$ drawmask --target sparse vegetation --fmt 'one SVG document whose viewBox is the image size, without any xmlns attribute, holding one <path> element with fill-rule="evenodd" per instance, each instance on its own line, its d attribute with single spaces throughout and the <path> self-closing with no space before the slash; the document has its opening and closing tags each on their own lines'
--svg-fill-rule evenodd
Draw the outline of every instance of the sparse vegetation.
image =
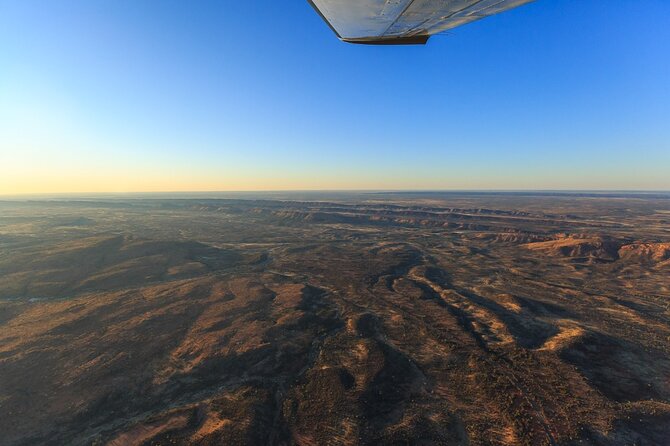
<svg viewBox="0 0 670 446">
<path fill-rule="evenodd" d="M 590 197 L 446 194 L 388 195 L 323 196 L 320 201 L 276 200 L 117 200 L 0 203 L 0 440 L 0 445 L 65 444 L 155 445 L 196 444 L 356 445 L 361 444 L 664 445 L 670 437 L 670 281 L 668 197 Z"/>
</svg>

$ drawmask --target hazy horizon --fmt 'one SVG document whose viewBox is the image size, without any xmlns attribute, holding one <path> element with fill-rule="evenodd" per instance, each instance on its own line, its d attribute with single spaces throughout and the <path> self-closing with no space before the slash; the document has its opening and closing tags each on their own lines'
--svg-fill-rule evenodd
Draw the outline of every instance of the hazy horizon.
<svg viewBox="0 0 670 446">
<path fill-rule="evenodd" d="M 625 190 L 603 189 L 580 190 L 576 189 L 417 189 L 371 189 L 355 190 L 351 189 L 329 190 L 274 190 L 220 191 L 163 191 L 108 192 L 42 193 L 0 194 L 0 202 L 50 202 L 89 201 L 93 200 L 108 201 L 139 200 L 196 200 L 209 201 L 244 200 L 317 201 L 347 202 L 363 199 L 373 201 L 382 200 L 393 197 L 401 199 L 414 198 L 421 200 L 426 199 L 441 199 L 471 197 L 499 197 L 576 198 L 649 199 L 670 199 L 670 190 Z"/>
</svg>

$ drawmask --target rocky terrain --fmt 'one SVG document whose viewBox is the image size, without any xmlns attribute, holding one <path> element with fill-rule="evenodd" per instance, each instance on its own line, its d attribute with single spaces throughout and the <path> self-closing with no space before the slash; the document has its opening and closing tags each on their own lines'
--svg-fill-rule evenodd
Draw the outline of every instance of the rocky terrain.
<svg viewBox="0 0 670 446">
<path fill-rule="evenodd" d="M 132 198 L 0 202 L 0 445 L 173 445 L 670 445 L 670 195 L 646 194 L 361 193 L 254 196 L 200 199 Z"/>
</svg>

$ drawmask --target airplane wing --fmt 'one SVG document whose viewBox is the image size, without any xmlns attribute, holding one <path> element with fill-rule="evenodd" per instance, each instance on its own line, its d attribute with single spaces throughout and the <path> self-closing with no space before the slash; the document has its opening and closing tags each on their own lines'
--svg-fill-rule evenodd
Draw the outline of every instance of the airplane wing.
<svg viewBox="0 0 670 446">
<path fill-rule="evenodd" d="M 430 36 L 468 23 L 528 3 L 534 0 L 308 0 L 335 33 L 340 40 L 351 43 L 368 44 L 425 44 Z"/>
</svg>

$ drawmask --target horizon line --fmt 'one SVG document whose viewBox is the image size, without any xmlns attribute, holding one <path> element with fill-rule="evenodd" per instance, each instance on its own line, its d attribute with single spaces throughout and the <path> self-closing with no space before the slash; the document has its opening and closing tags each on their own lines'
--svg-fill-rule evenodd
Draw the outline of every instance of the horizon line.
<svg viewBox="0 0 670 446">
<path fill-rule="evenodd" d="M 266 194 L 299 193 L 396 193 L 495 193 L 582 193 L 605 194 L 609 193 L 646 194 L 670 194 L 670 189 L 561 189 L 549 188 L 545 189 L 539 188 L 503 189 L 490 188 L 474 189 L 410 189 L 381 189 L 287 189 L 265 190 L 192 190 L 138 191 L 126 191 L 122 192 L 112 191 L 97 191 L 89 192 L 85 191 L 69 192 L 36 192 L 0 193 L 1 198 L 44 197 L 113 196 L 152 195 L 217 194 Z"/>
</svg>

